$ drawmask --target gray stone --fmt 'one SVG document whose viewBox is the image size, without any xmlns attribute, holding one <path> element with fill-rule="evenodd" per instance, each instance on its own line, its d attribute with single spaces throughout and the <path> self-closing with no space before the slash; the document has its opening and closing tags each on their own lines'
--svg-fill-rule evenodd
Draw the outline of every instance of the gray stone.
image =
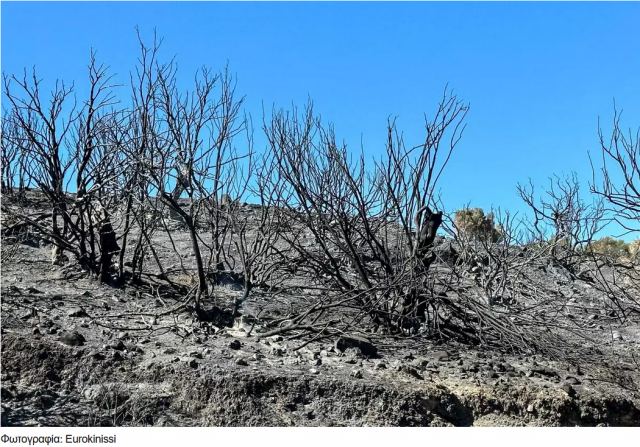
<svg viewBox="0 0 640 447">
<path fill-rule="evenodd" d="M 559 377 L 558 373 L 554 370 L 550 368 L 542 366 L 538 366 L 540 367 L 533 368 L 531 371 L 532 373 L 552 378 L 559 378 Z"/>
<path fill-rule="evenodd" d="M 434 360 L 442 362 L 443 361 L 448 361 L 450 358 L 450 354 L 446 351 L 442 350 L 440 351 L 435 351 L 431 353 L 431 356 Z"/>
<path fill-rule="evenodd" d="M 114 350 L 121 351 L 126 349 L 126 347 L 122 340 L 117 340 L 119 341 L 114 342 L 109 345 L 110 348 Z"/>
<path fill-rule="evenodd" d="M 380 362 L 375 365 L 375 369 L 379 370 L 386 369 L 387 369 L 387 366 L 385 362 Z"/>
<path fill-rule="evenodd" d="M 352 336 L 340 336 L 336 341 L 335 345 L 335 349 L 340 352 L 343 352 L 350 348 L 358 348 L 363 356 L 370 357 L 377 357 L 378 355 L 377 349 L 372 342 L 362 337 Z"/>
<path fill-rule="evenodd" d="M 571 376 L 567 376 L 565 379 L 565 383 L 571 385 L 580 385 L 581 383 L 581 381 L 575 377 Z"/>
<path fill-rule="evenodd" d="M 424 358 L 418 358 L 413 361 L 410 363 L 414 366 L 419 369 L 424 369 L 430 366 L 430 361 Z"/>
<path fill-rule="evenodd" d="M 85 310 L 83 308 L 79 307 L 75 307 L 75 308 L 70 309 L 68 313 L 67 314 L 68 317 L 87 317 L 89 316 Z"/>
<path fill-rule="evenodd" d="M 623 340 L 623 338 L 619 332 L 615 331 L 613 331 L 612 336 L 613 339 L 616 340 Z"/>
<path fill-rule="evenodd" d="M 117 336 L 117 338 L 121 340 L 125 340 L 130 339 L 130 336 L 128 332 L 119 332 Z"/>
<path fill-rule="evenodd" d="M 403 373 L 412 377 L 420 380 L 424 380 L 423 376 L 413 367 L 412 366 L 404 364 L 399 366 L 398 370 Z"/>
</svg>

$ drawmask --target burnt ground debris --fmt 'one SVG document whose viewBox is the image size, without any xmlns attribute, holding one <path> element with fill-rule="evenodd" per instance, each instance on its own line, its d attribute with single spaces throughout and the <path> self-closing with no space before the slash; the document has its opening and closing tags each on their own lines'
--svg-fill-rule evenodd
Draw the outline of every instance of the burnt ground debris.
<svg viewBox="0 0 640 447">
<path fill-rule="evenodd" d="M 241 289 L 234 281 L 225 281 L 214 290 L 215 302 L 204 303 L 208 318 L 199 318 L 189 306 L 183 306 L 179 294 L 172 298 L 159 292 L 162 280 L 150 288 L 132 284 L 119 287 L 100 283 L 74 264 L 52 265 L 47 257 L 52 247 L 43 242 L 21 244 L 2 266 L 2 426 L 124 425 L 341 426 L 382 425 L 416 426 L 523 425 L 640 425 L 640 403 L 637 386 L 640 373 L 634 360 L 638 355 L 640 326 L 633 314 L 624 321 L 614 316 L 591 284 L 563 273 L 560 268 L 534 269 L 528 274 L 553 285 L 565 302 L 555 318 L 583 329 L 573 342 L 594 353 L 591 359 L 558 358 L 539 353 L 520 353 L 431 338 L 421 334 L 392 334 L 358 330 L 340 337 L 302 338 L 295 331 L 269 335 L 269 319 L 305 300 L 294 287 L 277 291 L 278 300 L 255 293 L 235 316 L 230 312 Z M 176 229 L 174 242 L 188 250 L 189 236 Z M 174 256 L 169 250 L 161 256 Z"/>
</svg>

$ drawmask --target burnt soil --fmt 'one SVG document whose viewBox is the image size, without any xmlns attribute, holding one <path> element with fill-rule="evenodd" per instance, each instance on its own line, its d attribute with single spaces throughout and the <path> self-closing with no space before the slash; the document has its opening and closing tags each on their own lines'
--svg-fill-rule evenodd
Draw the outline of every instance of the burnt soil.
<svg viewBox="0 0 640 447">
<path fill-rule="evenodd" d="M 277 335 L 261 339 L 255 336 L 260 328 L 239 319 L 230 327 L 200 324 L 189 311 L 165 313 L 180 303 L 132 286 L 118 288 L 100 284 L 72 265 L 50 265 L 50 246 L 37 242 L 19 245 L 18 250 L 2 266 L 2 426 L 396 426 L 549 426 L 640 425 L 640 397 L 637 390 L 639 371 L 630 358 L 639 358 L 640 324 L 636 321 L 617 322 L 594 310 L 601 324 L 594 329 L 594 338 L 603 355 L 579 365 L 561 359 L 551 360 L 538 355 L 518 355 L 473 348 L 453 343 L 438 343 L 419 337 L 373 337 L 379 355 L 369 358 L 356 349 L 338 350 L 333 339 L 314 342 L 300 348 L 301 340 Z M 238 291 L 230 284 L 217 287 L 218 305 Z M 188 237 L 177 233 L 176 242 L 188 258 Z M 245 315 L 255 311 L 248 302 Z M 567 284 L 578 291 L 582 284 Z M 579 318 L 594 318 L 590 313 Z"/>
</svg>

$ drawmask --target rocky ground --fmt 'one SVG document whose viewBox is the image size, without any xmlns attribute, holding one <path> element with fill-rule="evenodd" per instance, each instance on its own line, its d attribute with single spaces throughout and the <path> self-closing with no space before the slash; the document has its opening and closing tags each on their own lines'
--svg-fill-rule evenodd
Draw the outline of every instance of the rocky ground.
<svg viewBox="0 0 640 447">
<path fill-rule="evenodd" d="M 639 359 L 640 323 L 631 321 L 616 323 L 599 314 L 595 343 L 605 354 L 581 364 L 533 355 L 511 355 L 453 344 L 438 344 L 417 336 L 405 338 L 374 336 L 367 341 L 345 334 L 344 338 L 302 344 L 300 340 L 277 336 L 258 338 L 259 328 L 249 318 L 235 321 L 233 327 L 198 323 L 190 312 L 167 312 L 180 304 L 131 287 L 115 288 L 97 283 L 72 266 L 51 266 L 50 247 L 39 243 L 21 246 L 2 267 L 2 426 L 134 426 L 145 425 L 172 426 L 390 426 L 491 426 L 534 425 L 541 426 L 640 425 L 640 398 L 637 387 L 640 376 L 634 357 Z M 233 294 L 233 283 L 219 288 L 218 295 Z M 576 291 L 581 284 L 569 284 Z"/>
</svg>

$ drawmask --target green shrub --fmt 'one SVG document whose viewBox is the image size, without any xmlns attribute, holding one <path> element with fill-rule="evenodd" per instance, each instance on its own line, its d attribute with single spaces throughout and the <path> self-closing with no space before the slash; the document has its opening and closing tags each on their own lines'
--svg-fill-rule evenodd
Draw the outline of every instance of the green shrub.
<svg viewBox="0 0 640 447">
<path fill-rule="evenodd" d="M 629 245 L 622 240 L 617 239 L 607 236 L 591 242 L 588 247 L 589 252 L 598 254 L 614 259 L 628 258 L 631 254 Z"/>
<path fill-rule="evenodd" d="M 500 240 L 501 236 L 500 230 L 495 226 L 493 213 L 486 214 L 481 208 L 467 208 L 459 210 L 455 213 L 455 224 L 459 232 L 470 238 L 485 241 L 496 242 Z"/>
</svg>

